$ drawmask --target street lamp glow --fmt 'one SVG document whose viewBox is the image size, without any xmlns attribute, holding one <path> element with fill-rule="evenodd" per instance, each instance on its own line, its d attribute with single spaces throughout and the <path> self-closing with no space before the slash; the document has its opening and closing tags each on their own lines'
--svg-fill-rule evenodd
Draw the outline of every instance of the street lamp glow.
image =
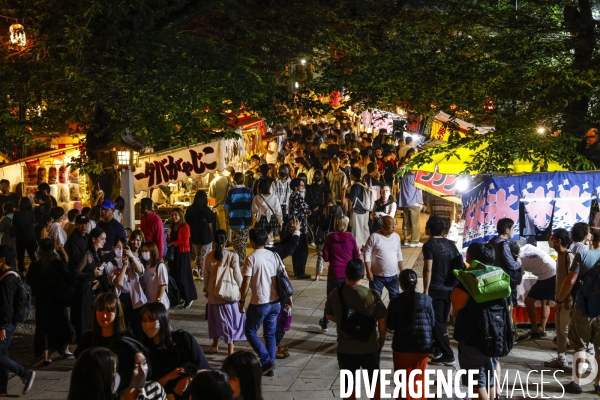
<svg viewBox="0 0 600 400">
<path fill-rule="evenodd" d="M 9 30 L 10 38 L 10 43 L 22 47 L 26 46 L 27 40 L 26 41 L 26 36 L 24 28 L 21 24 L 16 23 L 11 25 Z"/>
<path fill-rule="evenodd" d="M 304 65 L 306 64 L 306 59 L 301 59 L 300 62 L 303 66 Z"/>
<path fill-rule="evenodd" d="M 458 178 L 456 190 L 457 192 L 462 193 L 466 192 L 469 188 L 469 182 L 468 178 L 463 177 L 459 177 L 461 178 Z"/>
<path fill-rule="evenodd" d="M 547 130 L 543 127 L 538 127 L 537 129 L 537 133 L 540 134 L 544 134 L 546 131 Z"/>
<path fill-rule="evenodd" d="M 299 83 L 297 82 L 295 82 L 294 85 L 296 89 L 299 88 Z"/>
</svg>

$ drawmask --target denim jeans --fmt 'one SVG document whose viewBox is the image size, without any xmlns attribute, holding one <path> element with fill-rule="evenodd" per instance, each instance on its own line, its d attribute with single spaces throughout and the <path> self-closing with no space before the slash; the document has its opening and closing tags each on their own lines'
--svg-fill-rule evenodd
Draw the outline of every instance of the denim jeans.
<svg viewBox="0 0 600 400">
<path fill-rule="evenodd" d="M 259 356 L 261 364 L 264 365 L 269 362 L 275 362 L 276 358 L 276 341 L 275 336 L 277 321 L 281 308 L 279 299 L 271 303 L 256 305 L 250 304 L 247 310 L 245 332 L 247 339 L 253 349 Z M 258 335 L 258 331 L 263 325 L 263 334 L 265 341 L 264 345 Z"/>
<path fill-rule="evenodd" d="M 388 290 L 389 294 L 389 299 L 391 300 L 399 296 L 399 287 L 398 276 L 385 277 L 373 275 L 373 281 L 369 281 L 369 287 L 377 292 L 381 297 L 384 286 Z"/>
<path fill-rule="evenodd" d="M 15 362 L 9 358 L 9 348 L 16 326 L 11 324 L 6 329 L 6 339 L 0 342 L 0 394 L 4 394 L 7 393 L 8 377 L 10 372 L 12 372 L 23 379 L 29 378 L 31 372 L 21 365 Z"/>
</svg>

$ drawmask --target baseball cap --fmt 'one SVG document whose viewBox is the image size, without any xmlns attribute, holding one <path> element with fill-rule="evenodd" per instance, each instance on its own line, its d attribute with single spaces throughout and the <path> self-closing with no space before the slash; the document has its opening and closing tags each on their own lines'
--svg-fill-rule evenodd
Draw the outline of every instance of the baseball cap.
<svg viewBox="0 0 600 400">
<path fill-rule="evenodd" d="M 116 208 L 115 207 L 115 205 L 113 201 L 109 199 L 110 200 L 104 200 L 101 205 L 101 208 L 105 210 L 112 209 Z"/>
<path fill-rule="evenodd" d="M 75 223 L 78 224 L 84 224 L 89 223 L 90 220 L 89 220 L 88 216 L 84 215 L 78 215 L 75 220 Z"/>
</svg>

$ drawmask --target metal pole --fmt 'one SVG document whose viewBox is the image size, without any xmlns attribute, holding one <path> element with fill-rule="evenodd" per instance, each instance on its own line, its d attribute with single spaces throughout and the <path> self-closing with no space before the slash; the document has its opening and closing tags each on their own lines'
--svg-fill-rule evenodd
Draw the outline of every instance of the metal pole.
<svg viewBox="0 0 600 400">
<path fill-rule="evenodd" d="M 121 169 L 121 187 L 122 195 L 125 201 L 125 206 L 123 212 L 123 226 L 126 228 L 135 229 L 134 195 L 134 174 L 133 167 L 129 167 Z"/>
</svg>

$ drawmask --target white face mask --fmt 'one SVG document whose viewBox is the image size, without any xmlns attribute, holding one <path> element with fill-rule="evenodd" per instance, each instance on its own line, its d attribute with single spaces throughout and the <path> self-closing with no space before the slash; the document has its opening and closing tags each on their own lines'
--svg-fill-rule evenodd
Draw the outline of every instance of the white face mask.
<svg viewBox="0 0 600 400">
<path fill-rule="evenodd" d="M 150 252 L 142 252 L 141 254 L 141 258 L 146 261 L 150 260 Z"/>
<path fill-rule="evenodd" d="M 123 250 L 121 249 L 116 249 L 114 250 L 116 257 L 122 257 L 123 253 Z"/>
<path fill-rule="evenodd" d="M 119 374 L 117 372 L 116 374 L 113 383 L 112 390 L 112 394 L 116 394 L 118 390 L 120 383 L 121 379 Z"/>
</svg>

